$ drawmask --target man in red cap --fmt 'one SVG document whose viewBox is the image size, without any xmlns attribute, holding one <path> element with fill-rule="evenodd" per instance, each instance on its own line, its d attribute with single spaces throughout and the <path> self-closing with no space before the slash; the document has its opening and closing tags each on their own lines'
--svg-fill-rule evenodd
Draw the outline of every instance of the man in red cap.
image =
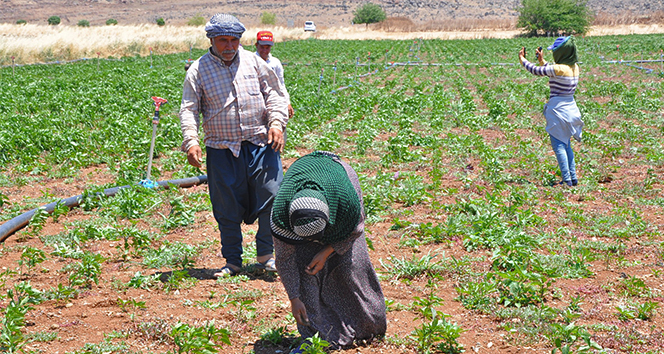
<svg viewBox="0 0 664 354">
<path fill-rule="evenodd" d="M 262 58 L 277 75 L 282 86 L 282 89 L 288 101 L 288 112 L 289 118 L 292 118 L 294 111 L 290 103 L 290 97 L 285 86 L 283 67 L 279 59 L 278 59 L 270 54 L 274 41 L 272 32 L 268 31 L 259 31 L 257 34 L 256 50 L 256 55 Z"/>
</svg>

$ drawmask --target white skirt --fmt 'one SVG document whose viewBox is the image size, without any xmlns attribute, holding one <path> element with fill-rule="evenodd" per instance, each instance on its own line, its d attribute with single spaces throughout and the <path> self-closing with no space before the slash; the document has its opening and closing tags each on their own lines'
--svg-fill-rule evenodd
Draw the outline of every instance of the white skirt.
<svg viewBox="0 0 664 354">
<path fill-rule="evenodd" d="M 543 112 L 547 122 L 546 132 L 561 141 L 566 142 L 572 137 L 581 142 L 582 130 L 584 123 L 581 118 L 581 114 L 575 101 L 573 96 L 557 96 L 551 97 L 545 105 Z"/>
</svg>

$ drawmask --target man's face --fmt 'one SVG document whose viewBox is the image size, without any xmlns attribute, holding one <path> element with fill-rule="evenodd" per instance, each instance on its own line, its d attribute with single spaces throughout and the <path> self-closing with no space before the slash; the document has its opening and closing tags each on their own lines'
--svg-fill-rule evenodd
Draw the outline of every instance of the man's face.
<svg viewBox="0 0 664 354">
<path fill-rule="evenodd" d="M 210 39 L 212 46 L 214 46 L 217 52 L 225 62 L 229 62 L 233 60 L 237 52 L 240 42 L 239 38 L 232 36 L 228 36 L 222 35 Z"/>
<path fill-rule="evenodd" d="M 270 45 L 262 45 L 257 43 L 256 45 L 258 53 L 263 60 L 267 60 L 271 50 L 272 46 Z"/>
</svg>

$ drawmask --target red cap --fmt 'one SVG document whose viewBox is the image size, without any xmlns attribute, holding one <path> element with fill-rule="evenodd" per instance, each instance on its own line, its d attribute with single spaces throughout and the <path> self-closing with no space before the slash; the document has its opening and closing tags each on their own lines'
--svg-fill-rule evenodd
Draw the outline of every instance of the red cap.
<svg viewBox="0 0 664 354">
<path fill-rule="evenodd" d="M 273 36 L 272 32 L 268 31 L 259 31 L 257 34 L 257 40 L 258 44 L 263 45 L 272 45 L 274 44 L 273 40 Z"/>
</svg>

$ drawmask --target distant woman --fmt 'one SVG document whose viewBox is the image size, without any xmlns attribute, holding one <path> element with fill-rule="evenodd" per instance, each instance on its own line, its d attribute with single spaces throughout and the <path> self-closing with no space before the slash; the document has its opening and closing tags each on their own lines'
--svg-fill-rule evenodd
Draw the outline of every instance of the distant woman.
<svg viewBox="0 0 664 354">
<path fill-rule="evenodd" d="M 386 329 L 386 310 L 384 297 L 376 274 L 369 257 L 364 231 L 364 215 L 362 195 L 357 174 L 348 164 L 340 160 L 338 156 L 325 152 L 314 152 L 295 161 L 287 171 L 273 204 L 271 224 L 275 248 L 276 266 L 291 303 L 291 309 L 302 338 L 312 337 L 317 333 L 335 349 L 352 345 L 357 341 L 366 340 L 384 336 Z M 291 353 L 301 353 L 303 348 L 295 348 Z"/>
<path fill-rule="evenodd" d="M 577 52 L 573 37 L 558 37 L 553 44 L 547 48 L 552 51 L 555 64 L 551 65 L 544 61 L 541 49 L 537 48 L 536 53 L 540 66 L 537 66 L 525 59 L 525 47 L 519 53 L 519 58 L 522 65 L 530 72 L 535 75 L 549 77 L 550 95 L 549 100 L 544 106 L 544 114 L 547 124 L 545 132 L 549 133 L 552 147 L 557 159 L 563 181 L 554 184 L 570 186 L 575 186 L 579 183 L 575 168 L 574 155 L 571 145 L 571 137 L 580 142 L 584 123 L 573 96 L 577 87 L 579 79 L 579 70 Z"/>
</svg>

